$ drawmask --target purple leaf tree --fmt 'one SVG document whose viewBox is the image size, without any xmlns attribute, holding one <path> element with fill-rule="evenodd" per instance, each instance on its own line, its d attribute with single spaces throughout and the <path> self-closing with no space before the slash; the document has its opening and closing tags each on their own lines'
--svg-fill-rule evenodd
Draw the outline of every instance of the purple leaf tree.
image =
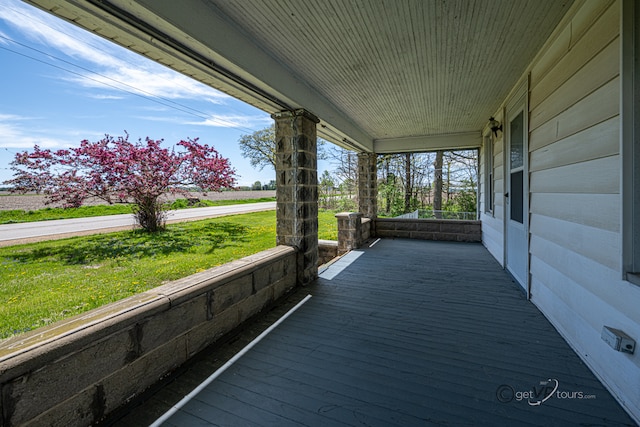
<svg viewBox="0 0 640 427">
<path fill-rule="evenodd" d="M 132 200 L 137 223 L 144 229 L 151 232 L 159 231 L 165 227 L 166 215 L 160 198 L 166 193 L 181 193 L 187 195 L 188 187 L 196 187 L 204 191 L 219 191 L 224 188 L 231 188 L 235 183 L 235 170 L 231 167 L 228 159 L 221 156 L 213 147 L 198 143 L 198 139 L 181 140 L 172 150 L 161 146 L 162 140 L 153 140 L 147 137 L 144 141 L 130 142 L 128 136 L 115 138 L 107 135 L 102 140 L 95 142 L 83 140 L 79 147 L 54 151 L 41 149 L 36 145 L 33 151 L 17 153 L 10 166 L 14 173 L 14 178 L 5 182 L 13 187 L 12 191 L 21 193 L 34 192 L 46 194 L 48 203 L 60 203 L 65 207 L 80 207 L 87 198 L 96 197 L 110 203 Z"/>
</svg>

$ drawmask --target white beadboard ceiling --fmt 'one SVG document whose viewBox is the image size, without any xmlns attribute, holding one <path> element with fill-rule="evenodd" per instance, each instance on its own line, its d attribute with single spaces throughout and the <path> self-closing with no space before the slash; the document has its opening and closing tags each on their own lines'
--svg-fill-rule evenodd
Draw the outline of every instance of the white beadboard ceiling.
<svg viewBox="0 0 640 427">
<path fill-rule="evenodd" d="M 517 82 L 574 0 L 175 0 L 25 0 L 197 79 L 268 112 L 303 108 L 320 117 L 319 135 L 346 147 L 375 152 L 424 151 L 442 148 L 462 148 L 480 146 L 480 131 Z"/>
</svg>

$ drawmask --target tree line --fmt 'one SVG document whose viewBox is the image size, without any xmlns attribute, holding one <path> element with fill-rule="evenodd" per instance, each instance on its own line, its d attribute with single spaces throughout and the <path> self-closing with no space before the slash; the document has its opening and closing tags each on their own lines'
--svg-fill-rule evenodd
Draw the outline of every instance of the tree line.
<svg viewBox="0 0 640 427">
<path fill-rule="evenodd" d="M 469 213 L 472 218 L 477 209 L 477 149 L 463 151 L 442 151 L 419 153 L 386 154 L 377 156 L 378 202 L 378 215 L 393 217 L 419 210 L 422 217 L 453 217 L 449 213 Z M 357 179 L 357 153 L 339 148 L 335 148 L 329 151 L 334 169 L 331 173 L 325 170 L 319 181 L 320 202 L 324 207 L 349 210 L 357 208 L 355 202 Z"/>
<path fill-rule="evenodd" d="M 379 154 L 377 163 L 378 175 L 378 210 L 381 215 L 396 216 L 417 210 L 424 211 L 424 216 L 443 217 L 450 213 L 475 213 L 477 204 L 477 183 L 478 153 L 477 150 L 441 151 L 421 153 Z M 331 171 L 325 170 L 318 180 L 320 208 L 349 211 L 357 210 L 357 153 L 333 145 L 319 139 L 318 148 L 318 157 L 329 161 L 333 168 Z M 272 126 L 240 137 L 239 143 L 243 156 L 249 159 L 252 166 L 262 169 L 270 165 L 275 171 L 275 130 Z"/>
</svg>

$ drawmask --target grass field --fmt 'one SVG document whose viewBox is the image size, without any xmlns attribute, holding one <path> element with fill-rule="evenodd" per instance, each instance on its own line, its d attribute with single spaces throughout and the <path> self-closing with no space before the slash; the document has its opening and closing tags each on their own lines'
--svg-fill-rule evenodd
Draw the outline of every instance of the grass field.
<svg viewBox="0 0 640 427">
<path fill-rule="evenodd" d="M 0 339 L 40 327 L 152 288 L 167 282 L 273 247 L 275 243 L 275 211 L 221 217 L 207 220 L 169 225 L 164 232 L 152 234 L 136 231 L 130 231 L 88 236 L 0 248 L 0 319 Z M 337 240 L 337 225 L 334 212 L 322 210 L 319 214 L 319 239 Z"/>
</svg>

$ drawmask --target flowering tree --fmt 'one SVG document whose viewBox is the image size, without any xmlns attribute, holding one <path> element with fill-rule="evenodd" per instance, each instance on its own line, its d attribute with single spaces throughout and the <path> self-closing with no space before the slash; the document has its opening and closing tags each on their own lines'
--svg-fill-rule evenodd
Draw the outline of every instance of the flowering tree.
<svg viewBox="0 0 640 427">
<path fill-rule="evenodd" d="M 11 164 L 15 178 L 4 182 L 13 186 L 13 191 L 22 193 L 33 191 L 47 195 L 47 203 L 61 202 L 64 207 L 79 207 L 88 197 L 96 197 L 110 203 L 128 200 L 133 201 L 136 220 L 143 229 L 154 232 L 164 228 L 166 217 L 160 198 L 165 193 L 186 193 L 186 186 L 196 186 L 205 191 L 217 191 L 235 185 L 235 170 L 231 167 L 228 159 L 221 157 L 214 148 L 190 139 L 180 141 L 177 145 L 179 149 L 161 148 L 162 140 L 153 140 L 147 137 L 145 141 L 129 142 L 128 136 L 115 138 L 107 135 L 102 140 L 95 142 L 83 140 L 79 147 L 54 151 L 41 149 L 36 145 L 33 152 L 18 152 Z"/>
</svg>

